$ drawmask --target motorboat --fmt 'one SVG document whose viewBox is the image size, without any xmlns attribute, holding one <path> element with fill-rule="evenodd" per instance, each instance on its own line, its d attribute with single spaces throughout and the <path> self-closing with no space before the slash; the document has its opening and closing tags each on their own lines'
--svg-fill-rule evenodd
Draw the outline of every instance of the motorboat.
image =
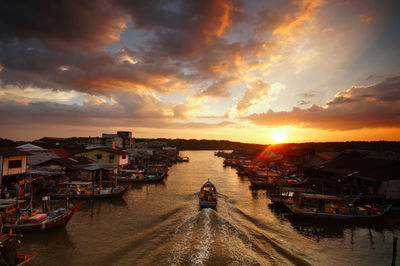
<svg viewBox="0 0 400 266">
<path fill-rule="evenodd" d="M 200 207 L 208 207 L 215 208 L 217 205 L 217 192 L 215 187 L 208 178 L 208 181 L 201 187 L 199 195 L 199 203 Z"/>
</svg>

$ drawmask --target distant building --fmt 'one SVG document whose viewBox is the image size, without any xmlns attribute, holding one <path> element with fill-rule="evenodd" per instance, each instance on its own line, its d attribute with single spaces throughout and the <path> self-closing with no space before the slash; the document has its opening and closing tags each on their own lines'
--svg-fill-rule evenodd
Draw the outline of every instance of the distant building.
<svg viewBox="0 0 400 266">
<path fill-rule="evenodd" d="M 128 149 L 132 148 L 134 144 L 134 138 L 132 138 L 132 132 L 126 131 L 117 131 L 117 136 L 121 138 L 122 138 L 123 142 L 122 143 L 122 147 L 120 148 Z"/>
<path fill-rule="evenodd" d="M 133 148 L 136 149 L 148 149 L 149 145 L 148 146 L 148 142 L 137 142 L 136 144 L 135 142 Z"/>
<path fill-rule="evenodd" d="M 66 138 L 56 137 L 45 137 L 36 142 L 43 144 L 42 146 L 51 147 L 56 147 L 61 145 L 65 143 L 67 139 Z"/>
<path fill-rule="evenodd" d="M 104 139 L 101 137 L 92 137 L 88 136 L 90 137 L 83 137 L 73 138 L 75 139 L 74 144 L 87 145 L 95 145 L 99 146 L 104 145 Z"/>
</svg>

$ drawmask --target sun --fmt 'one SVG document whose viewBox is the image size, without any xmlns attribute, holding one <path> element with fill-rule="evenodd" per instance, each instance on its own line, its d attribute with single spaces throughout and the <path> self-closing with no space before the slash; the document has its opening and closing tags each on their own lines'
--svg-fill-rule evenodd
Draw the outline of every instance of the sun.
<svg viewBox="0 0 400 266">
<path fill-rule="evenodd" d="M 275 144 L 284 142 L 286 139 L 287 138 L 285 132 L 281 130 L 276 131 L 273 135 L 273 140 Z"/>
</svg>

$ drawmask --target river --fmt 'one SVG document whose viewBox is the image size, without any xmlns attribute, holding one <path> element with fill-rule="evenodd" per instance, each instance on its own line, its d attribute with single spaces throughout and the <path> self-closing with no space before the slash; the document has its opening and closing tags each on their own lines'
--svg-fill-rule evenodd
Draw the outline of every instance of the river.
<svg viewBox="0 0 400 266">
<path fill-rule="evenodd" d="M 229 167 L 223 168 L 223 158 L 214 157 L 214 151 L 185 151 L 180 153 L 190 157 L 190 162 L 176 164 L 170 168 L 169 175 L 162 184 L 133 185 L 121 199 L 90 202 L 83 202 L 65 229 L 57 229 L 45 232 L 25 233 L 21 251 L 38 253 L 30 265 L 390 265 L 392 258 L 392 246 L 393 236 L 399 236 L 399 228 L 391 217 L 375 223 L 356 224 L 317 222 L 298 219 L 284 210 L 273 208 L 262 190 L 253 195 L 249 189 L 249 181 L 238 177 L 235 170 Z M 198 192 L 201 186 L 208 178 L 213 182 L 219 192 L 217 210 L 198 208 Z"/>
</svg>

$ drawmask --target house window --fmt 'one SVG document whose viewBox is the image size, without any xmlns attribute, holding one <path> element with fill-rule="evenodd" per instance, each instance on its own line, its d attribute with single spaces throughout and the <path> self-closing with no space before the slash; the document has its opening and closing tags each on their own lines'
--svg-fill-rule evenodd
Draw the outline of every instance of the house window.
<svg viewBox="0 0 400 266">
<path fill-rule="evenodd" d="M 102 154 L 95 154 L 96 157 L 99 161 L 102 157 Z"/>
<path fill-rule="evenodd" d="M 122 159 L 126 159 L 126 155 L 124 155 L 123 154 Z"/>
<path fill-rule="evenodd" d="M 109 156 L 109 160 L 112 161 L 114 160 L 114 154 L 110 154 Z"/>
<path fill-rule="evenodd" d="M 8 168 L 21 168 L 22 166 L 22 160 L 10 160 L 9 163 Z"/>
</svg>

